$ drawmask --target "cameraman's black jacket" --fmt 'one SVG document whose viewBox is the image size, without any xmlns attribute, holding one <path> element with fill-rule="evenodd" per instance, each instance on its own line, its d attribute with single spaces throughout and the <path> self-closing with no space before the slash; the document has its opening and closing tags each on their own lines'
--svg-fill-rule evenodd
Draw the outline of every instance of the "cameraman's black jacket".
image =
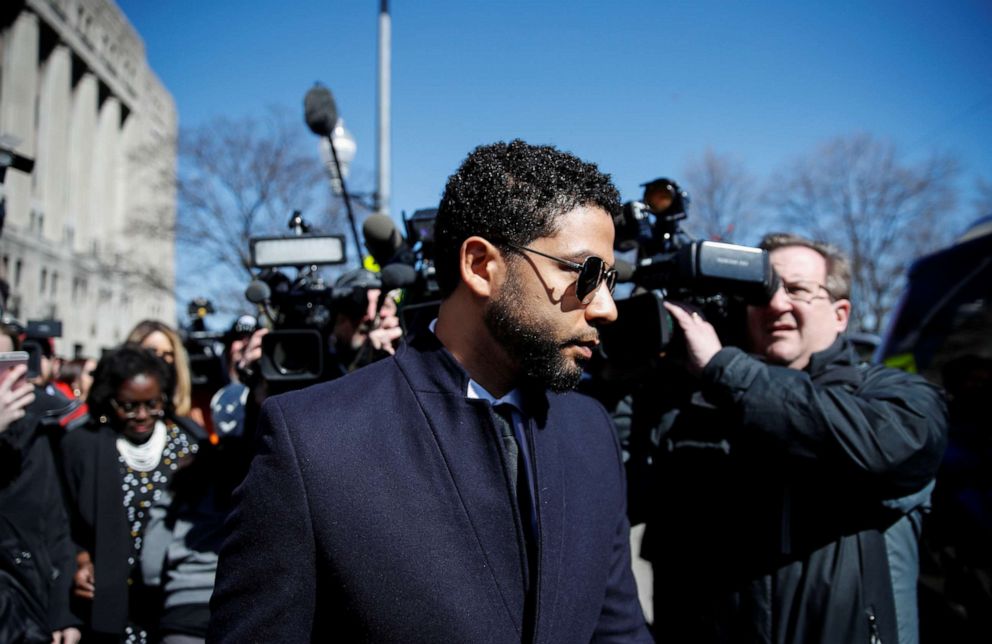
<svg viewBox="0 0 992 644">
<path fill-rule="evenodd" d="M 897 641 L 894 603 L 883 532 L 902 517 L 888 502 L 917 493 L 933 480 L 946 443 L 946 412 L 939 391 L 918 377 L 884 367 L 858 365 L 854 350 L 844 338 L 814 356 L 804 371 L 769 365 L 734 348 L 723 348 L 703 370 L 700 391 L 679 401 L 652 399 L 653 415 L 635 408 L 635 422 L 650 421 L 662 434 L 654 452 L 654 493 L 646 505 L 649 524 L 643 554 L 654 563 L 657 637 L 662 641 L 721 642 L 867 642 L 873 633 L 886 643 Z"/>
</svg>

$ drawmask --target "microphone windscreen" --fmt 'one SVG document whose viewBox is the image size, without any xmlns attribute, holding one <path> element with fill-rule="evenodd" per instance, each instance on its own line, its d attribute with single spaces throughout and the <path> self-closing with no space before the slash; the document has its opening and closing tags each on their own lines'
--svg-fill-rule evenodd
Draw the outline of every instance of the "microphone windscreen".
<svg viewBox="0 0 992 644">
<path fill-rule="evenodd" d="M 378 264 L 383 265 L 390 261 L 402 244 L 402 238 L 393 221 L 389 216 L 382 214 L 373 214 L 367 218 L 363 224 L 363 234 L 367 248 Z"/>
<path fill-rule="evenodd" d="M 248 301 L 254 304 L 260 304 L 266 302 L 271 296 L 271 289 L 264 281 L 258 280 L 253 280 L 246 289 L 245 296 Z"/>
<path fill-rule="evenodd" d="M 373 214 L 366 219 L 363 225 L 363 235 L 367 243 L 383 244 L 387 242 L 391 244 L 395 247 L 399 246 L 398 231 L 393 221 L 389 216 L 382 214 Z"/>
<path fill-rule="evenodd" d="M 330 137 L 337 124 L 338 116 L 335 101 L 329 89 L 319 84 L 317 84 L 307 92 L 304 100 L 305 120 L 311 131 L 320 136 Z"/>
<path fill-rule="evenodd" d="M 417 280 L 417 273 L 415 269 L 407 264 L 399 263 L 394 263 L 386 266 L 381 270 L 380 276 L 383 292 L 387 292 L 399 288 L 405 288 L 414 285 Z"/>
</svg>

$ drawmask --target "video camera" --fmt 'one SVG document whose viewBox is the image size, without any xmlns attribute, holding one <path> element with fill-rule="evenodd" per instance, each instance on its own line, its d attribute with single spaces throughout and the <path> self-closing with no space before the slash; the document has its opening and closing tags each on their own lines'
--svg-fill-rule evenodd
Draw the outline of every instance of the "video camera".
<svg viewBox="0 0 992 644">
<path fill-rule="evenodd" d="M 261 308 L 272 324 L 272 329 L 263 339 L 260 366 L 261 376 L 270 383 L 300 386 L 329 379 L 328 348 L 325 343 L 334 323 L 335 298 L 331 286 L 327 285 L 317 270 L 321 266 L 345 263 L 345 238 L 341 235 L 310 235 L 310 229 L 298 211 L 294 211 L 288 224 L 294 235 L 279 237 L 257 237 L 250 240 L 251 266 L 261 270 L 245 291 L 246 298 Z M 295 276 L 291 277 L 282 269 L 295 268 Z"/>
<path fill-rule="evenodd" d="M 650 366 L 655 357 L 670 352 L 682 343 L 675 341 L 681 330 L 662 305 L 665 300 L 673 300 L 699 309 L 728 344 L 739 344 L 742 340 L 744 304 L 767 304 L 778 287 L 777 277 L 770 265 L 767 252 L 761 249 L 719 242 L 694 240 L 682 230 L 680 222 L 687 218 L 689 195 L 670 179 L 660 178 L 646 184 L 642 201 L 627 202 L 614 220 L 616 231 L 615 249 L 622 251 L 637 250 L 637 262 L 621 272 L 623 281 L 633 282 L 638 288 L 635 295 L 617 301 L 618 321 L 602 330 L 603 349 L 612 367 L 624 374 Z"/>
</svg>

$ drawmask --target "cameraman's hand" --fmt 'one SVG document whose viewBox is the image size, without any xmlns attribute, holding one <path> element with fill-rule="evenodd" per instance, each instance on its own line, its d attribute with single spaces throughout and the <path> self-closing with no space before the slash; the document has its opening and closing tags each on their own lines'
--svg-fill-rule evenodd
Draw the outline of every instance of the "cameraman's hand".
<svg viewBox="0 0 992 644">
<path fill-rule="evenodd" d="M 262 356 L 262 338 L 269 333 L 269 329 L 265 328 L 258 328 L 251 336 L 244 350 L 243 355 L 237 366 L 239 373 L 247 377 L 242 380 L 247 382 L 255 372 L 258 362 Z"/>
<path fill-rule="evenodd" d="M 397 326 L 390 328 L 381 327 L 369 332 L 368 341 L 376 351 L 383 351 L 390 355 L 395 355 L 395 347 L 402 335 L 402 328 Z"/>
<path fill-rule="evenodd" d="M 665 301 L 664 306 L 683 330 L 686 342 L 688 357 L 688 366 L 690 371 L 695 374 L 699 374 L 717 352 L 722 349 L 722 345 L 713 326 L 704 319 L 698 312 L 690 311 L 685 307 Z"/>
<path fill-rule="evenodd" d="M 379 311 L 378 326 L 368 333 L 368 341 L 374 350 L 383 352 L 394 356 L 396 347 L 403 333 L 397 313 L 398 309 L 395 300 L 391 297 L 387 297 Z"/>
</svg>

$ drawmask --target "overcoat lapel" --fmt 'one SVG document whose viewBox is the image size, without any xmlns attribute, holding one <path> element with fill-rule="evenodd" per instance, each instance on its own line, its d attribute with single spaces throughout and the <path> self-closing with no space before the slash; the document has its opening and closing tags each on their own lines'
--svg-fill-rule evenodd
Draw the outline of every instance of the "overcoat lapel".
<svg viewBox="0 0 992 644">
<path fill-rule="evenodd" d="M 471 539 L 475 541 L 490 573 L 491 583 L 512 627 L 521 633 L 525 592 L 526 550 L 522 528 L 503 461 L 502 448 L 486 401 L 466 399 L 468 376 L 432 335 L 417 342 L 426 349 L 421 352 L 401 351 L 397 360 L 421 404 L 472 529 Z"/>
</svg>

